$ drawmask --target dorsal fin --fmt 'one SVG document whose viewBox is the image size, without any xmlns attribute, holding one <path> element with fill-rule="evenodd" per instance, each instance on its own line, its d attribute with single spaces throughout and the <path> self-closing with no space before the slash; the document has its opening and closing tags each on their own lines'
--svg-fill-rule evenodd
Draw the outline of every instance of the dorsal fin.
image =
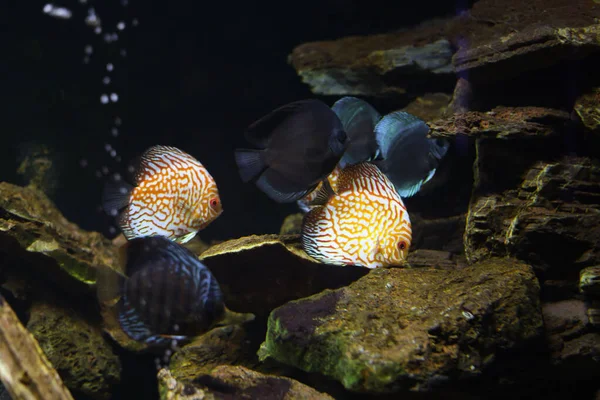
<svg viewBox="0 0 600 400">
<path fill-rule="evenodd" d="M 287 118 L 291 116 L 299 110 L 305 107 L 309 107 L 321 102 L 324 105 L 320 100 L 309 99 L 292 102 L 284 105 L 272 111 L 258 120 L 254 122 L 246 129 L 245 136 L 246 140 L 256 146 L 263 149 L 267 147 L 268 141 L 276 127 L 282 123 Z"/>
</svg>

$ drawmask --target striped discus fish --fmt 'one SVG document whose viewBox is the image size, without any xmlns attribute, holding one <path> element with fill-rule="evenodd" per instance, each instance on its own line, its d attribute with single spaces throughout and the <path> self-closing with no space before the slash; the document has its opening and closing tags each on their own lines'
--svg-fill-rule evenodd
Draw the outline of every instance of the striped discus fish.
<svg viewBox="0 0 600 400">
<path fill-rule="evenodd" d="M 227 309 L 219 284 L 208 268 L 190 251 L 165 237 L 156 236 L 132 239 L 122 248 L 123 254 L 119 271 L 100 266 L 97 271 L 97 293 L 102 307 L 108 307 L 109 311 L 118 322 L 122 331 L 132 339 L 153 346 L 161 346 L 170 345 L 173 340 L 183 341 L 205 332 L 216 325 L 223 325 L 246 322 L 254 318 L 252 314 L 238 314 Z"/>
<path fill-rule="evenodd" d="M 304 216 L 302 230 L 302 239 L 303 247 L 307 254 L 324 263 L 340 265 L 356 265 L 371 268 L 402 264 L 406 257 L 411 243 L 412 233 L 410 220 L 406 208 L 392 183 L 375 165 L 368 163 L 361 163 L 346 167 L 339 174 L 336 193 L 330 196 L 324 205 L 316 206 Z"/>
<path fill-rule="evenodd" d="M 164 146 L 153 146 L 142 155 L 138 166 L 135 171 L 135 187 L 120 181 L 114 181 L 106 186 L 103 199 L 104 207 L 109 215 L 118 216 L 118 223 L 127 239 L 160 235 L 181 243 L 186 243 L 221 214 L 222 208 L 217 186 L 213 178 L 200 162 L 190 155 L 174 147 Z"/>
</svg>

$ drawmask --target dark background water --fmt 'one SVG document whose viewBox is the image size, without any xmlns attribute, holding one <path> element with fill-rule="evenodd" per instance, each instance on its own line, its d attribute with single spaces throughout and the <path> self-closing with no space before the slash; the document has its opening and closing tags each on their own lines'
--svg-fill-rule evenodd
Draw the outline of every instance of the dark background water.
<svg viewBox="0 0 600 400">
<path fill-rule="evenodd" d="M 0 166 L 0 180 L 24 184 L 23 176 L 15 174 L 20 160 L 37 142 L 51 147 L 57 186 L 52 196 L 66 217 L 86 229 L 97 230 L 109 235 L 110 219 L 99 210 L 103 179 L 95 176 L 105 166 L 112 172 L 124 172 L 126 162 L 154 144 L 174 145 L 192 154 L 204 164 L 217 181 L 225 211 L 220 218 L 199 235 L 206 240 L 231 238 L 252 233 L 277 232 L 284 216 L 297 210 L 295 205 L 280 205 L 271 201 L 251 184 L 245 185 L 239 179 L 233 157 L 233 148 L 244 145 L 243 130 L 247 125 L 281 104 L 313 96 L 287 62 L 287 57 L 295 46 L 308 41 L 333 39 L 349 35 L 385 32 L 409 26 L 430 18 L 454 14 L 470 5 L 467 1 L 431 1 L 409 2 L 373 0 L 366 1 L 316 0 L 297 2 L 275 1 L 250 2 L 150 1 L 131 0 L 125 8 L 120 0 L 90 1 L 84 6 L 77 0 L 54 2 L 74 11 L 70 20 L 53 19 L 41 12 L 46 2 L 11 0 L 0 9 L 2 61 L 2 88 Z M 94 6 L 103 23 L 103 34 L 97 35 L 83 22 L 89 6 Z M 100 104 L 100 94 L 112 92 L 119 93 L 119 102 L 106 105 Z M 115 115 L 123 118 L 119 137 L 112 137 L 111 131 Z M 115 149 L 123 161 L 120 165 L 104 150 L 107 143 Z M 103 39 L 104 32 L 119 33 L 118 42 L 107 44 Z M 84 49 L 89 43 L 95 50 L 88 64 L 83 63 Z M 113 78 L 110 91 L 101 82 L 106 74 Z M 114 28 L 121 19 L 128 24 L 122 32 Z M 111 74 L 105 72 L 108 61 L 116 66 Z M 139 19 L 139 26 L 132 28 L 133 17 Z M 126 58 L 119 54 L 120 49 L 127 49 Z"/>
</svg>

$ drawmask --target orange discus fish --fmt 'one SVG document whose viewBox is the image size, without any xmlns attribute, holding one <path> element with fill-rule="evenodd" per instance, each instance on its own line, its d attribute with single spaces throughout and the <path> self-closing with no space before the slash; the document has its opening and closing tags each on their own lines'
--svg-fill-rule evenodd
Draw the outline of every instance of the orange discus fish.
<svg viewBox="0 0 600 400">
<path fill-rule="evenodd" d="M 303 247 L 307 254 L 324 263 L 340 265 L 355 265 L 372 268 L 402 264 L 406 258 L 411 243 L 412 235 L 411 224 L 406 208 L 392 183 L 375 165 L 368 163 L 361 163 L 346 167 L 339 173 L 337 188 L 324 205 L 315 206 L 304 217 L 302 229 L 302 239 Z"/>
<path fill-rule="evenodd" d="M 190 155 L 174 147 L 164 146 L 153 146 L 142 155 L 139 165 L 135 172 L 135 187 L 121 181 L 113 182 L 105 188 L 103 205 L 109 215 L 118 216 L 118 224 L 128 240 L 141 237 L 161 235 L 180 243 L 186 243 L 221 214 L 222 208 L 217 186 L 213 178 L 200 162 Z M 124 208 L 123 212 L 118 212 Z"/>
</svg>

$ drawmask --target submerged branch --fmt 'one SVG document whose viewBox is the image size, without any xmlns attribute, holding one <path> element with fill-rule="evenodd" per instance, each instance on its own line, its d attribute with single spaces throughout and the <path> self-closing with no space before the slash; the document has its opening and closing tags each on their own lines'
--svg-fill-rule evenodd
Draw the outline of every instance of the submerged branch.
<svg viewBox="0 0 600 400">
<path fill-rule="evenodd" d="M 0 294 L 0 379 L 13 399 L 35 400 L 55 399 L 60 400 L 73 398 L 56 371 L 46 357 L 35 339 L 20 322 L 10 306 Z"/>
</svg>

